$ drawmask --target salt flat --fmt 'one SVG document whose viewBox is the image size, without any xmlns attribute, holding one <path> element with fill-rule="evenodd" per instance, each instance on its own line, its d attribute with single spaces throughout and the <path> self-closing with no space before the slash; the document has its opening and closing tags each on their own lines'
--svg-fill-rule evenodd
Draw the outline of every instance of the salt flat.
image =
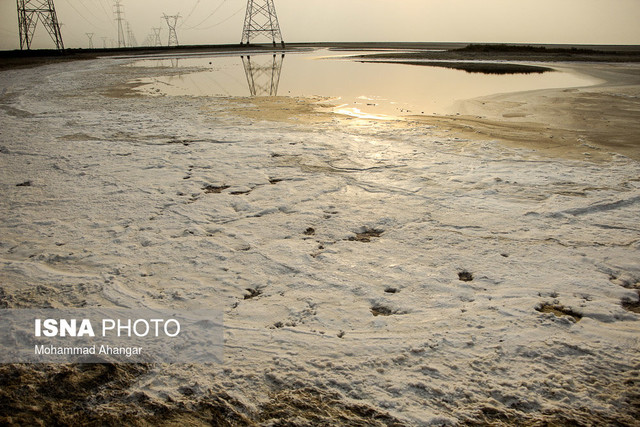
<svg viewBox="0 0 640 427">
<path fill-rule="evenodd" d="M 598 156 L 553 156 L 524 145 L 506 145 L 497 138 L 458 133 L 444 122 L 410 118 L 399 121 L 363 120 L 316 110 L 312 100 L 297 98 L 146 97 L 136 92 L 130 82 L 167 71 L 125 66 L 129 59 L 100 59 L 1 72 L 0 130 L 0 301 L 4 307 L 82 307 L 101 306 L 170 308 L 211 307 L 225 311 L 225 363 L 220 365 L 162 365 L 122 368 L 83 394 L 69 394 L 78 405 L 66 415 L 71 420 L 123 420 L 131 422 L 229 422 L 236 424 L 291 422 L 301 425 L 338 422 L 365 425 L 568 422 L 587 423 L 637 423 L 640 373 L 638 294 L 640 279 L 640 162 L 600 146 Z M 25 378 L 42 380 L 37 367 L 4 367 L 3 374 L 17 368 Z M 87 367 L 47 367 L 51 375 L 66 368 L 81 378 Z M 69 402 L 51 397 L 47 400 L 54 409 Z"/>
</svg>

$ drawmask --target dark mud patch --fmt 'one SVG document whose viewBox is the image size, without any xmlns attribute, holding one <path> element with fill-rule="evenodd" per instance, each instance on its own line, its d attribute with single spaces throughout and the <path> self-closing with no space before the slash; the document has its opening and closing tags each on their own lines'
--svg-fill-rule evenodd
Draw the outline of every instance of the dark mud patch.
<svg viewBox="0 0 640 427">
<path fill-rule="evenodd" d="M 406 426 L 402 422 L 387 413 L 363 404 L 348 403 L 338 395 L 310 388 L 295 390 L 283 390 L 272 394 L 268 403 L 263 406 L 257 420 L 260 425 L 295 426 L 335 426 L 339 425 L 348 426 Z"/>
<path fill-rule="evenodd" d="M 249 293 L 244 295 L 244 299 L 246 300 L 255 298 L 261 295 L 262 295 L 262 290 L 258 288 L 246 288 L 248 289 L 244 289 Z"/>
<path fill-rule="evenodd" d="M 390 63 L 419 66 L 424 66 L 453 69 L 464 71 L 468 73 L 476 73 L 492 75 L 532 74 L 538 74 L 555 71 L 547 67 L 524 65 L 518 64 L 483 62 L 469 62 L 419 61 L 395 60 L 396 61 L 383 60 L 381 61 L 361 61 L 365 63 L 369 62 L 378 63 Z"/>
<path fill-rule="evenodd" d="M 211 193 L 215 194 L 219 194 L 220 193 L 226 189 L 230 188 L 230 186 L 225 185 L 219 186 L 207 185 L 201 188 L 207 194 L 211 194 Z"/>
<path fill-rule="evenodd" d="M 611 282 L 627 289 L 636 289 L 640 290 L 640 282 L 634 277 L 619 277 L 615 275 L 611 275 L 609 279 Z"/>
<path fill-rule="evenodd" d="M 638 300 L 633 301 L 629 298 L 626 298 L 622 299 L 621 304 L 624 309 L 628 311 L 640 314 L 640 291 L 638 291 Z"/>
<path fill-rule="evenodd" d="M 372 229 L 366 228 L 361 232 L 356 232 L 355 235 L 348 238 L 349 241 L 356 241 L 366 243 L 370 243 L 373 238 L 377 238 L 381 236 L 384 232 L 384 230 L 376 229 Z"/>
<path fill-rule="evenodd" d="M 550 409 L 545 411 L 532 413 L 509 407 L 495 407 L 486 405 L 479 408 L 474 418 L 464 418 L 459 425 L 478 427 L 494 426 L 498 427 L 523 426 L 533 427 L 578 426 L 627 426 L 638 425 L 634 418 L 638 411 L 633 410 L 628 414 L 607 414 L 584 407 L 567 410 Z"/>
<path fill-rule="evenodd" d="M 102 292 L 102 284 L 97 284 L 80 283 L 76 284 L 39 285 L 31 286 L 25 286 L 24 289 L 16 290 L 8 290 L 0 286 L 0 308 L 59 308 L 86 307 L 88 303 L 86 298 L 90 295 L 94 295 Z"/>
<path fill-rule="evenodd" d="M 75 133 L 66 135 L 59 137 L 59 139 L 67 141 L 98 141 L 101 139 L 90 135 L 85 133 L 79 132 L 80 133 Z"/>
<path fill-rule="evenodd" d="M 393 309 L 389 307 L 377 304 L 370 308 L 371 313 L 375 316 L 389 316 L 394 315 L 405 314 L 405 313 L 398 310 Z"/>
<path fill-rule="evenodd" d="M 542 303 L 535 309 L 539 312 L 544 313 L 551 313 L 558 317 L 568 316 L 576 322 L 580 320 L 583 317 L 582 314 L 575 311 L 562 305 L 556 304 Z"/>
<path fill-rule="evenodd" d="M 0 105 L 0 109 L 4 110 L 8 115 L 19 118 L 31 118 L 36 116 L 32 113 L 28 111 L 19 109 L 8 105 Z M 2 68 L 0 65 L 0 69 Z"/>
<path fill-rule="evenodd" d="M 0 416 L 0 424 L 5 425 L 114 425 L 127 422 L 127 415 L 123 413 L 121 418 L 115 416 L 103 418 L 90 410 L 102 397 L 113 394 L 120 395 L 121 390 L 128 388 L 139 376 L 148 371 L 150 365 L 140 364 L 90 364 L 68 365 L 36 365 L 12 364 L 0 366 L 0 405 L 2 409 Z"/>
<path fill-rule="evenodd" d="M 32 186 L 32 181 L 28 180 L 30 181 L 26 181 L 16 184 L 16 187 L 28 187 Z"/>
<path fill-rule="evenodd" d="M 458 277 L 460 281 L 468 282 L 473 281 L 473 275 L 472 273 L 465 270 L 458 272 Z"/>
<path fill-rule="evenodd" d="M 234 195 L 246 195 L 250 193 L 251 193 L 252 190 L 237 190 L 239 191 L 235 191 L 229 192 L 229 194 Z"/>
<path fill-rule="evenodd" d="M 131 97 L 142 96 L 141 92 L 138 92 L 137 89 L 146 83 L 139 81 L 141 82 L 134 82 L 123 84 L 118 85 L 105 89 L 102 94 L 107 97 L 114 98 L 122 98 Z"/>
<path fill-rule="evenodd" d="M 269 181 L 270 184 L 273 185 L 277 184 L 278 183 L 283 181 L 283 179 L 275 178 L 270 178 Z"/>
<path fill-rule="evenodd" d="M 315 229 L 311 227 L 308 227 L 304 232 L 303 234 L 307 236 L 310 236 L 315 235 Z"/>
<path fill-rule="evenodd" d="M 392 287 L 386 287 L 384 290 L 385 293 L 395 294 L 396 293 L 400 291 L 396 288 Z"/>
<path fill-rule="evenodd" d="M 197 397 L 194 393 L 184 392 L 189 388 L 181 387 L 177 390 L 184 398 L 176 401 L 169 396 L 163 399 L 155 399 L 140 391 L 130 391 L 136 382 L 151 369 L 151 365 L 140 364 L 33 365 L 0 365 L 0 425 L 31 426 L 171 426 L 179 425 L 192 426 L 252 426 L 257 424 L 246 413 L 246 407 L 223 391 L 216 392 L 209 390 Z"/>
</svg>

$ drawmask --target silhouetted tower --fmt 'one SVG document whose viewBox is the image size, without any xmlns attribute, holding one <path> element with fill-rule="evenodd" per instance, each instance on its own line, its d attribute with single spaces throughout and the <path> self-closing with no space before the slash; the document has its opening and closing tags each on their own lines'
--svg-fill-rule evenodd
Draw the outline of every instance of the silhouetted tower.
<svg viewBox="0 0 640 427">
<path fill-rule="evenodd" d="M 127 34 L 127 43 L 128 47 L 137 47 L 137 41 L 128 21 L 125 21 Z"/>
<path fill-rule="evenodd" d="M 56 45 L 56 49 L 64 51 L 64 47 L 59 24 L 56 13 L 53 0 L 17 0 L 18 23 L 20 39 L 20 49 L 30 49 L 33 37 L 38 21 L 44 25 L 50 36 Z"/>
<path fill-rule="evenodd" d="M 176 30 L 175 28 L 180 15 L 167 16 L 166 14 L 163 14 L 164 19 L 165 19 L 169 29 L 168 46 L 174 46 L 172 45 L 179 46 Z"/>
<path fill-rule="evenodd" d="M 252 61 L 251 56 L 241 56 L 251 96 L 277 96 L 278 89 L 282 67 L 285 55 L 279 55 L 273 54 L 272 59 L 266 62 L 259 63 Z"/>
<path fill-rule="evenodd" d="M 154 27 L 152 28 L 154 35 L 154 37 L 152 45 L 155 46 L 161 46 L 161 42 L 160 35 L 161 27 Z"/>
<path fill-rule="evenodd" d="M 122 47 L 126 47 L 126 42 L 123 25 L 124 17 L 123 18 L 124 13 L 123 6 L 120 0 L 115 0 L 115 11 L 117 24 L 117 28 L 118 48 Z"/>
<path fill-rule="evenodd" d="M 275 47 L 277 42 L 281 43 L 283 49 L 285 45 L 282 36 L 274 4 L 274 0 L 248 0 L 243 30 L 241 44 L 250 44 L 252 40 L 259 36 L 263 35 L 270 39 Z"/>
<path fill-rule="evenodd" d="M 95 33 L 85 33 L 88 38 L 89 42 L 89 49 L 93 49 L 94 47 L 93 43 L 92 38 L 94 34 Z"/>
</svg>

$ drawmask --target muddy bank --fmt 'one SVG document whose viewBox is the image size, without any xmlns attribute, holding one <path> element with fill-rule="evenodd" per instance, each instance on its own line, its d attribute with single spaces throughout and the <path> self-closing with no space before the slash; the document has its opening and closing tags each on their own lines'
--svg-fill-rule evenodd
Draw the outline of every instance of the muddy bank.
<svg viewBox="0 0 640 427">
<path fill-rule="evenodd" d="M 528 147 L 553 156 L 600 159 L 608 157 L 607 153 L 614 152 L 640 160 L 640 113 L 640 67 L 632 64 L 591 64 L 587 65 L 571 64 L 555 64 L 558 68 L 588 75 L 601 80 L 600 84 L 582 88 L 556 89 L 496 95 L 465 101 L 458 104 L 460 114 L 455 116 L 415 116 L 416 120 L 450 129 L 465 138 L 493 138 L 517 146 Z"/>
<path fill-rule="evenodd" d="M 179 387 L 177 396 L 159 399 L 142 392 L 131 393 L 127 390 L 143 375 L 154 368 L 147 365 L 134 365 L 90 364 L 86 365 L 4 365 L 0 367 L 0 409 L 0 422 L 4 425 L 90 425 L 171 426 L 179 424 L 193 426 L 258 426 L 277 425 L 300 426 L 331 426 L 335 425 L 397 427 L 414 425 L 391 416 L 387 411 L 374 408 L 364 403 L 346 401 L 340 394 L 314 387 L 281 388 L 270 393 L 259 406 L 249 405 L 220 388 L 203 390 L 196 381 Z M 527 414 L 517 407 L 501 409 L 491 405 L 478 406 L 474 416 L 460 419 L 457 425 L 477 426 L 494 425 L 610 425 L 632 426 L 640 415 L 640 394 L 632 391 L 635 384 L 633 380 L 621 388 L 622 397 L 636 410 L 629 413 L 608 414 L 600 410 L 585 407 L 569 414 L 563 411 L 551 409 L 539 413 Z"/>
<path fill-rule="evenodd" d="M 640 62 L 640 51 L 639 47 L 606 46 L 589 48 L 579 47 L 551 47 L 527 45 L 482 45 L 470 44 L 463 47 L 455 47 L 450 49 L 438 51 L 429 50 L 417 51 L 380 53 L 357 57 L 361 58 L 381 60 L 474 60 L 490 61 L 492 60 L 509 61 L 563 62 Z"/>
<path fill-rule="evenodd" d="M 390 63 L 410 65 L 421 66 L 427 66 L 447 68 L 460 70 L 472 73 L 493 74 L 499 75 L 512 74 L 524 74 L 541 73 L 553 71 L 553 68 L 539 66 L 518 64 L 498 63 L 482 62 L 484 63 L 472 62 L 457 62 L 435 61 L 416 61 L 398 60 L 394 61 L 384 60 L 378 60 L 376 61 L 360 61 L 364 63 Z"/>
</svg>

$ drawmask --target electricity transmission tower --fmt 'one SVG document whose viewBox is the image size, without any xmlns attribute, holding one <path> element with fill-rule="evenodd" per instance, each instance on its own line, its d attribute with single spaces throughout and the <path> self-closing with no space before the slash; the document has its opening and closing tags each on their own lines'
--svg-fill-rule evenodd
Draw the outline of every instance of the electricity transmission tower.
<svg viewBox="0 0 640 427">
<path fill-rule="evenodd" d="M 162 14 L 167 24 L 169 29 L 168 46 L 174 46 L 172 45 L 179 46 L 176 30 L 175 28 L 180 15 L 167 16 L 166 14 Z"/>
<path fill-rule="evenodd" d="M 89 49 L 93 49 L 94 47 L 93 43 L 92 38 L 94 34 L 95 33 L 85 33 L 89 40 Z"/>
<path fill-rule="evenodd" d="M 59 24 L 56 13 L 53 0 L 17 0 L 18 23 L 20 39 L 20 49 L 30 49 L 33 37 L 38 21 L 44 25 L 50 36 L 56 45 L 56 49 L 64 51 L 64 47 Z"/>
<path fill-rule="evenodd" d="M 251 56 L 241 56 L 251 96 L 277 96 L 278 89 L 282 67 L 285 55 L 283 54 L 278 58 L 276 54 L 273 54 L 272 60 L 262 64 L 251 60 Z"/>
<path fill-rule="evenodd" d="M 137 41 L 128 21 L 125 21 L 126 25 L 127 37 L 127 43 L 128 47 L 137 47 Z"/>
<path fill-rule="evenodd" d="M 155 46 L 161 46 L 161 42 L 160 35 L 161 27 L 154 27 L 152 28 L 154 35 L 154 37 L 152 45 Z"/>
<path fill-rule="evenodd" d="M 115 11 L 117 24 L 118 44 L 118 48 L 126 47 L 126 42 L 124 32 L 123 23 L 124 19 L 123 16 L 124 14 L 123 7 L 120 0 L 115 0 Z"/>
<path fill-rule="evenodd" d="M 284 44 L 274 4 L 274 0 L 248 0 L 243 30 L 241 44 L 246 43 L 248 46 L 252 40 L 257 37 L 262 35 L 268 37 L 273 42 L 274 48 L 278 40 L 284 49 Z"/>
</svg>

